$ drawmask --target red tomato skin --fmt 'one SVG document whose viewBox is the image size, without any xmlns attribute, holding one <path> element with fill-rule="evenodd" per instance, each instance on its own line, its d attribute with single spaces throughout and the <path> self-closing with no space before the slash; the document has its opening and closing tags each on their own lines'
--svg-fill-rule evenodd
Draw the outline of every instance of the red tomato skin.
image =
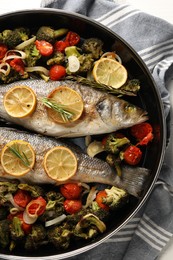
<svg viewBox="0 0 173 260">
<path fill-rule="evenodd" d="M 15 203 L 19 206 L 25 208 L 30 201 L 31 201 L 31 197 L 29 193 L 27 191 L 21 190 L 19 189 L 15 194 L 13 198 Z"/>
<path fill-rule="evenodd" d="M 132 146 L 132 145 L 128 147 L 124 152 L 124 159 L 127 164 L 132 165 L 137 165 L 140 161 L 142 156 L 142 152 L 138 147 L 134 146 Z"/>
<path fill-rule="evenodd" d="M 132 126 L 130 132 L 131 130 L 131 135 L 137 139 L 137 140 L 141 140 L 145 137 L 150 133 L 152 133 L 153 130 L 151 125 L 149 123 L 145 122 L 144 122 L 142 123 L 141 123 L 137 125 Z"/>
<path fill-rule="evenodd" d="M 72 200 L 66 199 L 64 202 L 64 208 L 66 212 L 70 214 L 74 214 L 78 212 L 82 209 L 82 204 L 81 200 Z"/>
<path fill-rule="evenodd" d="M 82 187 L 75 183 L 66 183 L 68 184 L 64 184 L 60 186 L 60 191 L 63 196 L 67 199 L 71 199 L 74 200 L 79 198 L 81 194 L 82 190 Z"/>
<path fill-rule="evenodd" d="M 46 201 L 43 197 L 39 196 L 39 197 L 30 201 L 26 208 L 28 214 L 32 215 L 36 215 L 39 216 L 43 214 L 46 208 L 47 201 L 46 203 Z"/>
<path fill-rule="evenodd" d="M 56 43 L 55 41 L 54 47 L 54 51 L 58 51 L 64 53 L 66 47 L 69 47 L 69 43 L 66 41 L 57 41 Z"/>
<path fill-rule="evenodd" d="M 46 57 L 51 55 L 53 52 L 53 45 L 50 43 L 44 40 L 38 41 L 40 40 L 36 40 L 35 43 L 36 47 L 39 51 L 39 52 L 42 56 L 46 56 Z"/>
<path fill-rule="evenodd" d="M 70 46 L 73 46 L 78 44 L 80 40 L 80 37 L 77 33 L 70 31 L 67 33 L 66 39 L 65 37 L 65 41 L 69 43 Z"/>
<path fill-rule="evenodd" d="M 106 198 L 107 196 L 107 194 L 105 190 L 102 190 L 98 192 L 96 196 L 96 201 L 100 208 L 101 208 L 108 211 L 109 210 L 109 206 L 103 203 L 103 198 Z"/>
<path fill-rule="evenodd" d="M 0 59 L 3 59 L 5 55 L 8 50 L 8 47 L 4 44 L 0 44 Z"/>
<path fill-rule="evenodd" d="M 12 60 L 11 60 L 9 64 L 10 64 L 10 65 L 14 70 L 18 72 L 22 75 L 24 74 L 25 66 L 24 67 L 24 63 L 20 58 L 16 58 Z"/>
<path fill-rule="evenodd" d="M 66 75 L 66 71 L 65 67 L 64 67 L 61 65 L 56 65 L 56 64 L 52 66 L 49 71 L 49 76 L 51 80 L 55 81 L 60 79 Z"/>
</svg>

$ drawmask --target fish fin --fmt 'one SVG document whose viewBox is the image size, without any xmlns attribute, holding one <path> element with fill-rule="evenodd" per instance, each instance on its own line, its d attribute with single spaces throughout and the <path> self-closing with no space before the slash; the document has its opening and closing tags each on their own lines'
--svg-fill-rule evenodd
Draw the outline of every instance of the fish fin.
<svg viewBox="0 0 173 260">
<path fill-rule="evenodd" d="M 149 179 L 150 170 L 142 167 L 135 167 L 135 168 L 128 166 L 123 166 L 122 169 L 122 175 L 119 181 L 118 185 L 119 187 L 124 189 L 130 194 L 136 197 L 140 197 L 142 195 L 142 191 L 145 189 L 147 180 Z"/>
</svg>

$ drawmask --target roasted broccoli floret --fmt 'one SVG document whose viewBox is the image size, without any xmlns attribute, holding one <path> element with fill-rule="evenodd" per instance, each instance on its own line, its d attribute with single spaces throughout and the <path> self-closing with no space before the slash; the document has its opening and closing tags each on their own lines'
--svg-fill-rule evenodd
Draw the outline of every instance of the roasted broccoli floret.
<svg viewBox="0 0 173 260">
<path fill-rule="evenodd" d="M 117 136 L 113 134 L 109 134 L 106 139 L 105 142 L 104 146 L 105 150 L 106 151 L 114 154 L 118 154 L 120 152 L 120 148 L 125 147 L 123 146 L 130 143 L 130 140 L 128 138 L 124 137 L 115 137 Z"/>
<path fill-rule="evenodd" d="M 23 75 L 18 72 L 12 68 L 11 67 L 10 72 L 8 75 L 4 75 L 3 73 L 0 73 L 0 82 L 3 84 L 8 84 L 19 80 L 26 79 L 29 77 L 28 73 L 26 72 L 25 71 Z"/>
<path fill-rule="evenodd" d="M 113 186 L 109 189 L 105 189 L 105 190 L 107 194 L 107 196 L 103 198 L 103 203 L 107 205 L 108 205 L 111 210 L 114 210 L 120 207 L 121 206 L 123 206 L 128 200 L 129 195 L 128 194 L 125 190 L 119 188 L 114 186 Z"/>
<path fill-rule="evenodd" d="M 47 203 L 45 212 L 40 216 L 40 220 L 42 221 L 46 221 L 52 219 L 61 215 L 64 213 L 64 208 L 63 206 L 64 198 L 59 192 L 53 191 L 49 191 L 51 192 L 47 192 L 45 196 L 46 196 Z"/>
<path fill-rule="evenodd" d="M 51 66 L 49 65 L 59 64 L 63 64 L 65 60 L 65 57 L 63 53 L 58 51 L 56 52 L 55 52 L 53 56 L 51 58 L 47 60 L 47 65 L 48 65 Z"/>
<path fill-rule="evenodd" d="M 89 72 L 93 67 L 94 60 L 91 54 L 84 54 L 82 55 L 78 58 L 80 63 L 79 73 L 83 73 L 81 74 Z"/>
<path fill-rule="evenodd" d="M 0 193 L 15 193 L 17 191 L 19 182 L 20 181 L 14 180 L 10 181 L 0 181 Z"/>
<path fill-rule="evenodd" d="M 23 183 L 20 183 L 18 186 L 19 189 L 24 190 L 30 192 L 30 193 L 33 198 L 37 198 L 37 197 L 45 195 L 44 194 L 44 189 L 41 187 L 37 185 L 31 185 Z"/>
<path fill-rule="evenodd" d="M 10 232 L 12 240 L 16 241 L 19 240 L 23 239 L 25 236 L 24 232 L 22 228 L 22 224 L 20 219 L 18 217 L 14 217 L 11 224 L 10 225 Z"/>
<path fill-rule="evenodd" d="M 120 88 L 127 91 L 132 91 L 130 92 L 137 93 L 140 89 L 140 83 L 138 79 L 131 79 L 133 80 L 129 80 Z"/>
<path fill-rule="evenodd" d="M 49 42 L 52 43 L 56 40 L 56 38 L 60 37 L 64 35 L 68 32 L 68 29 L 64 28 L 59 29 L 55 30 L 49 26 L 41 26 L 38 30 L 36 34 L 37 41 L 38 40 L 44 40 Z"/>
<path fill-rule="evenodd" d="M 46 230 L 43 225 L 37 223 L 32 226 L 32 228 L 31 232 L 27 235 L 25 245 L 25 249 L 29 251 L 34 250 L 38 248 L 43 244 L 47 234 Z"/>
<path fill-rule="evenodd" d="M 87 239 L 95 237 L 99 232 L 102 233 L 106 230 L 106 226 L 103 221 L 102 221 L 95 215 L 91 213 L 88 213 L 88 214 L 82 217 L 80 221 L 79 221 L 75 227 L 74 231 L 74 235 L 78 237 L 83 237 L 81 238 Z"/>
<path fill-rule="evenodd" d="M 26 55 L 26 59 L 25 60 L 26 64 L 28 67 L 32 67 L 36 65 L 37 61 L 41 58 L 41 56 L 34 43 L 31 44 L 24 48 L 24 51 Z"/>
<path fill-rule="evenodd" d="M 96 38 L 90 38 L 85 40 L 82 46 L 82 50 L 86 53 L 88 53 L 92 54 L 92 58 L 96 59 L 100 59 L 99 58 L 103 53 L 102 46 L 103 48 L 103 43 L 100 39 Z"/>
<path fill-rule="evenodd" d="M 9 49 L 12 49 L 16 47 L 17 45 L 26 40 L 29 38 L 29 33 L 30 33 L 28 28 L 20 27 L 21 28 L 17 28 L 13 30 L 4 30 L 1 34 L 0 41 L 7 45 Z"/>
<path fill-rule="evenodd" d="M 3 248 L 7 247 L 9 245 L 10 241 L 10 231 L 9 224 L 9 220 L 5 219 L 7 220 L 1 220 L 0 223 L 0 247 Z"/>
<path fill-rule="evenodd" d="M 72 228 L 71 230 L 70 226 L 66 223 L 60 226 L 55 226 L 49 229 L 48 232 L 48 239 L 56 248 L 61 249 L 67 249 L 69 246 L 71 237 L 73 233 Z"/>
<path fill-rule="evenodd" d="M 108 219 L 109 215 L 109 211 L 101 208 L 96 201 L 93 201 L 91 205 L 91 212 L 95 215 L 102 221 L 106 221 Z"/>
</svg>

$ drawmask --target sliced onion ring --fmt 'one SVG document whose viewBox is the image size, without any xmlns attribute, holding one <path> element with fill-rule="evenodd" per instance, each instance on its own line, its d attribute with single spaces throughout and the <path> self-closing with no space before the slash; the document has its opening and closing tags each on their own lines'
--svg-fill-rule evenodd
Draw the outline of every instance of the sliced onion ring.
<svg viewBox="0 0 173 260">
<path fill-rule="evenodd" d="M 17 50 L 22 50 L 26 47 L 32 43 L 36 40 L 36 36 L 33 36 L 33 37 L 21 43 L 14 48 Z"/>
<path fill-rule="evenodd" d="M 45 227 L 48 227 L 52 225 L 57 224 L 63 221 L 64 219 L 65 221 L 66 215 L 64 214 L 61 215 L 51 220 L 45 222 Z"/>
<path fill-rule="evenodd" d="M 28 215 L 27 211 L 25 210 L 23 214 L 23 218 L 24 222 L 28 224 L 32 224 L 35 223 L 38 217 L 37 215 L 31 216 L 32 215 Z"/>
<path fill-rule="evenodd" d="M 0 72 L 2 73 L 6 76 L 10 73 L 10 69 L 11 69 L 9 64 L 5 62 L 4 62 L 0 64 Z"/>
<path fill-rule="evenodd" d="M 44 75 L 48 76 L 49 74 L 49 69 L 48 71 L 45 67 L 39 66 L 35 66 L 33 67 L 26 67 L 25 70 L 27 72 L 39 72 L 44 73 Z"/>
<path fill-rule="evenodd" d="M 21 59 L 25 59 L 27 55 L 26 54 L 25 52 L 18 50 L 10 50 L 8 51 L 7 51 L 3 59 L 3 61 L 5 61 L 11 59 L 20 58 Z M 9 54 L 9 53 L 13 53 L 14 54 Z"/>
</svg>

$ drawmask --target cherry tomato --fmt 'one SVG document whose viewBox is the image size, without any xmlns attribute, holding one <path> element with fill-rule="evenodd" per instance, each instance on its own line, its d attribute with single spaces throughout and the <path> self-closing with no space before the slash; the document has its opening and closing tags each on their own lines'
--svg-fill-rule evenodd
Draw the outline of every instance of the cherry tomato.
<svg viewBox="0 0 173 260">
<path fill-rule="evenodd" d="M 72 200 L 66 199 L 64 202 L 64 208 L 66 212 L 70 214 L 74 214 L 80 211 L 82 207 L 82 203 L 81 200 Z"/>
<path fill-rule="evenodd" d="M 29 193 L 27 191 L 21 190 L 19 189 L 15 194 L 13 198 L 15 203 L 19 206 L 25 208 L 30 201 L 31 201 L 31 197 Z"/>
<path fill-rule="evenodd" d="M 146 145 L 151 141 L 152 141 L 154 136 L 153 135 L 150 131 L 142 140 L 139 140 L 141 141 L 137 143 L 136 146 L 138 146 L 141 145 L 139 146 Z"/>
<path fill-rule="evenodd" d="M 66 71 L 65 67 L 61 66 L 63 65 L 58 65 L 56 64 L 54 65 L 50 68 L 49 73 L 50 79 L 55 81 L 60 79 L 66 75 Z"/>
<path fill-rule="evenodd" d="M 14 58 L 16 59 L 11 60 L 9 64 L 10 64 L 10 65 L 14 70 L 18 72 L 22 75 L 24 74 L 25 66 L 24 65 L 24 61 L 23 63 L 22 59 L 18 58 Z"/>
<path fill-rule="evenodd" d="M 54 47 L 54 51 L 58 51 L 63 53 L 65 50 L 65 48 L 69 46 L 69 43 L 66 41 L 57 41 L 56 43 L 55 41 Z"/>
<path fill-rule="evenodd" d="M 8 50 L 7 46 L 4 44 L 0 44 L 0 59 L 3 59 L 5 55 Z"/>
<path fill-rule="evenodd" d="M 65 37 L 65 41 L 69 43 L 70 46 L 73 46 L 78 44 L 80 40 L 80 37 L 77 33 L 70 31 L 67 33 L 66 39 Z"/>
<path fill-rule="evenodd" d="M 137 125 L 132 126 L 130 132 L 131 130 L 131 135 L 136 138 L 136 139 L 141 140 L 145 137 L 150 133 L 152 133 L 153 130 L 151 125 L 149 123 L 145 122 L 142 123 Z"/>
<path fill-rule="evenodd" d="M 109 210 L 109 206 L 103 203 L 103 198 L 106 198 L 107 196 L 107 194 L 105 190 L 102 190 L 98 192 L 96 196 L 96 201 L 100 208 L 101 208 L 108 211 Z"/>
<path fill-rule="evenodd" d="M 43 214 L 46 208 L 46 204 L 47 204 L 44 198 L 40 196 L 39 197 L 30 201 L 26 207 L 26 212 L 27 210 L 28 215 L 37 216 L 39 216 Z"/>
<path fill-rule="evenodd" d="M 35 42 L 36 47 L 39 51 L 42 56 L 50 56 L 53 52 L 53 45 L 50 43 L 44 40 L 38 41 L 37 39 Z"/>
<path fill-rule="evenodd" d="M 137 147 L 132 145 L 130 146 L 125 150 L 123 155 L 125 162 L 129 164 L 130 165 L 136 165 L 140 162 L 142 155 L 142 151 Z"/>
<path fill-rule="evenodd" d="M 68 184 L 64 184 L 60 186 L 60 191 L 63 196 L 67 199 L 78 199 L 80 196 L 82 191 L 82 187 L 75 183 L 66 183 Z"/>
</svg>

